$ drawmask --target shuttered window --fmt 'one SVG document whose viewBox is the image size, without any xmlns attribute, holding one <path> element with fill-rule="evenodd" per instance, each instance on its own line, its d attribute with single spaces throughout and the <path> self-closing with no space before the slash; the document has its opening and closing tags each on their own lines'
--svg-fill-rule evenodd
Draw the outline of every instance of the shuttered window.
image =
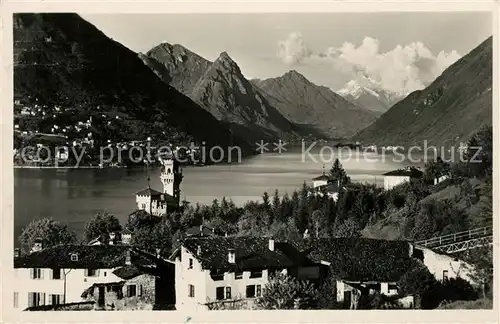
<svg viewBox="0 0 500 324">
<path fill-rule="evenodd" d="M 41 268 L 33 268 L 31 269 L 30 270 L 30 278 L 33 279 L 43 279 L 43 272 Z"/>
<path fill-rule="evenodd" d="M 14 292 L 14 297 L 13 306 L 14 308 L 18 308 L 19 306 L 19 294 L 18 292 Z"/>
</svg>

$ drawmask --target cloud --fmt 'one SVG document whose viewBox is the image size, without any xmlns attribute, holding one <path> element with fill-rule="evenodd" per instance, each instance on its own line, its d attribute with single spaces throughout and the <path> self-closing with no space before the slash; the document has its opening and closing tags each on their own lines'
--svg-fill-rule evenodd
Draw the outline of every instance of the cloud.
<svg viewBox="0 0 500 324">
<path fill-rule="evenodd" d="M 309 57 L 313 54 L 304 41 L 300 33 L 294 32 L 289 34 L 286 40 L 279 42 L 279 46 L 278 57 L 286 64 L 291 65 L 301 63 L 303 59 Z"/>
<path fill-rule="evenodd" d="M 279 57 L 286 64 L 292 65 L 300 63 L 307 64 L 316 64 L 320 61 L 328 61 L 336 73 L 341 73 L 351 79 L 367 79 L 384 89 L 395 93 L 404 94 L 423 88 L 432 82 L 449 66 L 459 59 L 460 55 L 456 51 L 446 52 L 442 51 L 435 55 L 421 42 L 415 42 L 405 45 L 398 45 L 391 50 L 384 52 L 380 51 L 380 43 L 377 39 L 370 37 L 365 37 L 359 46 L 347 41 L 339 47 L 329 47 L 322 52 L 317 53 L 308 48 L 300 33 L 291 33 L 286 40 L 279 43 L 280 48 Z"/>
</svg>

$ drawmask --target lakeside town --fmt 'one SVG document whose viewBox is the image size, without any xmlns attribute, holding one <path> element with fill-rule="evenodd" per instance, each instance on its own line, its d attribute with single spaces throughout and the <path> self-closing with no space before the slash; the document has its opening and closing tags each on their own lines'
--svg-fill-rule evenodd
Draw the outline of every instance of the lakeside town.
<svg viewBox="0 0 500 324">
<path fill-rule="evenodd" d="M 262 202 L 249 202 L 242 208 L 237 208 L 230 200 L 214 201 L 212 206 L 192 206 L 186 201 L 181 201 L 182 169 L 173 156 L 161 159 L 162 167 L 159 175 L 163 188 L 157 191 L 149 186 L 135 194 L 136 210 L 130 214 L 124 227 L 111 213 L 98 214 L 87 223 L 84 238 L 78 239 L 63 225 L 50 219 L 34 219 L 19 236 L 24 249 L 17 249 L 14 261 L 18 291 L 14 291 L 14 307 L 20 310 L 146 310 L 295 309 L 359 309 L 442 308 L 457 302 L 483 298 L 491 293 L 492 264 L 485 266 L 483 258 L 491 254 L 492 226 L 487 220 L 471 229 L 468 224 L 456 225 L 453 219 L 441 219 L 438 231 L 430 232 L 425 220 L 416 219 L 412 232 L 413 240 L 384 240 L 362 237 L 363 217 L 378 217 L 385 205 L 405 211 L 416 190 L 430 190 L 461 181 L 469 182 L 456 169 L 443 161 L 427 163 L 425 171 L 412 167 L 384 173 L 384 189 L 372 185 L 352 183 L 337 159 L 329 172 L 324 171 L 290 197 L 264 194 Z M 456 218 L 454 208 L 426 217 L 442 217 L 442 212 Z M 374 219 L 365 220 L 367 227 Z"/>
<path fill-rule="evenodd" d="M 14 79 L 13 162 L 15 170 L 15 208 L 12 299 L 4 302 L 17 312 L 70 311 L 370 310 L 492 309 L 494 304 L 493 221 L 492 29 L 483 26 L 474 37 L 466 37 L 473 21 L 465 21 L 452 32 L 463 35 L 459 41 L 445 33 L 447 17 L 400 12 L 409 19 L 398 21 L 381 13 L 377 21 L 361 12 L 356 20 L 335 14 L 301 17 L 283 13 L 279 21 L 288 28 L 275 28 L 276 16 L 256 14 L 249 20 L 213 15 L 185 18 L 174 15 L 82 15 L 75 13 L 16 13 L 13 17 Z M 390 32 L 396 45 L 380 45 L 389 30 L 402 31 L 401 21 L 409 21 L 412 14 L 436 29 L 442 44 L 435 44 L 425 31 L 413 36 Z M 317 157 L 331 153 L 327 162 L 306 163 L 279 151 L 314 142 Z M 369 157 L 409 157 L 413 147 L 424 153 L 419 166 L 389 158 L 367 161 Z M 327 32 L 309 32 L 307 37 L 320 49 L 311 47 L 297 29 L 324 25 Z M 141 46 L 129 34 L 133 19 L 153 28 L 138 29 Z M 362 161 L 350 164 L 342 159 L 343 148 Z M 218 43 L 220 30 L 236 33 Z M 241 37 L 247 30 L 262 43 Z M 206 159 L 206 150 L 216 149 L 219 154 Z M 182 45 L 161 40 L 169 37 L 187 43 Z M 427 157 L 426 144 L 439 148 Z M 359 27 L 367 36 L 349 34 Z M 354 179 L 361 174 L 376 183 Z M 76 168 L 103 169 L 76 172 Z M 230 163 L 234 153 L 239 164 Z"/>
</svg>

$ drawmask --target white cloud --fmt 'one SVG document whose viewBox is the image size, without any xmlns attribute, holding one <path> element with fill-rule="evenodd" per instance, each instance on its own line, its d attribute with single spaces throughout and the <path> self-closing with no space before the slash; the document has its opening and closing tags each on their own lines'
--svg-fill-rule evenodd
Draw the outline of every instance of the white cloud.
<svg viewBox="0 0 500 324">
<path fill-rule="evenodd" d="M 292 32 L 294 33 L 290 33 L 286 40 L 279 42 L 279 46 L 278 57 L 282 59 L 284 63 L 292 65 L 300 63 L 303 59 L 308 57 L 312 55 L 312 53 L 303 39 L 300 33 Z"/>
<path fill-rule="evenodd" d="M 415 42 L 405 45 L 398 45 L 390 51 L 380 52 L 380 44 L 378 40 L 370 37 L 365 37 L 359 46 L 346 41 L 341 47 L 330 47 L 321 53 L 316 53 L 309 49 L 306 43 L 299 33 L 291 33 L 286 40 L 279 43 L 280 48 L 279 55 L 283 62 L 290 65 L 301 63 L 308 64 L 316 64 L 320 61 L 328 61 L 336 73 L 341 73 L 352 79 L 369 79 L 384 89 L 396 93 L 405 94 L 425 87 L 438 77 L 445 69 L 459 59 L 460 55 L 455 51 L 447 53 L 442 51 L 435 55 L 421 42 Z"/>
</svg>

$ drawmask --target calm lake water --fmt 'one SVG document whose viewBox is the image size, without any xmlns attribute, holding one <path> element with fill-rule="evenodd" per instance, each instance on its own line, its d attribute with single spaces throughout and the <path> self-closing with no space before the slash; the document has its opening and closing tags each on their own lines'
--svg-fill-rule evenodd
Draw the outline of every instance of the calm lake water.
<svg viewBox="0 0 500 324">
<path fill-rule="evenodd" d="M 148 171 L 151 176 L 151 187 L 158 190 L 162 188 L 159 178 L 160 169 L 131 168 L 121 169 L 72 169 L 63 171 L 52 169 L 15 169 L 15 194 L 14 211 L 15 239 L 20 233 L 22 228 L 36 217 L 51 217 L 66 224 L 80 235 L 83 231 L 86 221 L 97 212 L 106 210 L 114 214 L 123 223 L 135 207 L 135 193 L 147 186 Z M 307 157 L 304 162 L 300 151 L 281 154 L 263 154 L 245 160 L 238 164 L 183 168 L 184 178 L 181 187 L 181 196 L 193 204 L 197 202 L 209 204 L 216 198 L 231 197 L 236 204 L 242 204 L 249 200 L 258 200 L 266 190 L 271 196 L 277 188 L 282 195 L 286 192 L 290 194 L 304 182 L 311 184 L 311 178 L 322 174 L 322 163 L 317 154 L 313 155 L 317 162 Z M 413 163 L 398 163 L 387 157 L 383 159 L 375 154 L 369 154 L 369 161 L 360 155 L 353 157 L 348 161 L 344 155 L 339 157 L 349 176 L 355 181 L 383 184 L 382 173 Z M 326 164 L 326 171 L 331 167 L 332 161 Z"/>
</svg>

